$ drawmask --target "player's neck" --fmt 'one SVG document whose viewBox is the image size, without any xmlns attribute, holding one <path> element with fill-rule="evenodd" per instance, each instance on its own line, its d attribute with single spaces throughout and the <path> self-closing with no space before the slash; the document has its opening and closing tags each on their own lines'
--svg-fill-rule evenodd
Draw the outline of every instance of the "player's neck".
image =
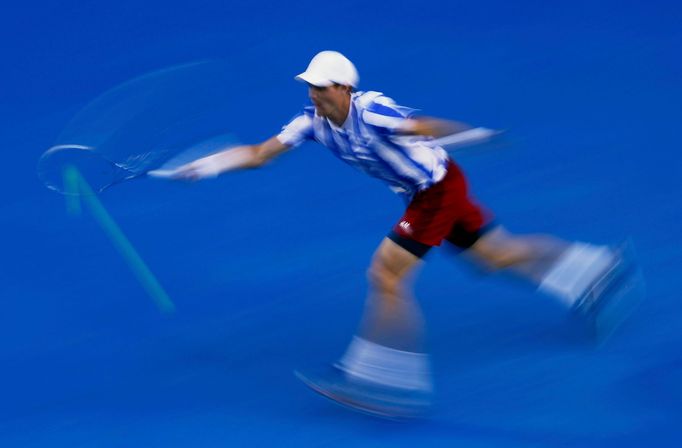
<svg viewBox="0 0 682 448">
<path fill-rule="evenodd" d="M 349 114 L 350 110 L 350 96 L 334 113 L 329 115 L 329 120 L 333 122 L 337 127 L 342 127 L 346 120 Z"/>
</svg>

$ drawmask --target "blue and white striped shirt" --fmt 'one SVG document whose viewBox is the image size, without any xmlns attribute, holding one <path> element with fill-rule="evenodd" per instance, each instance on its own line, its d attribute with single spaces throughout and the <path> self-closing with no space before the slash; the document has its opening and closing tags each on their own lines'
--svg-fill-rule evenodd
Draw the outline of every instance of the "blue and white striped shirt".
<svg viewBox="0 0 682 448">
<path fill-rule="evenodd" d="M 387 183 L 391 189 L 397 193 L 410 197 L 419 191 L 423 190 L 440 181 L 446 175 L 448 156 L 444 148 L 431 144 L 431 138 L 420 136 L 409 136 L 401 133 L 408 119 L 415 110 L 396 105 L 394 101 L 381 93 L 371 92 L 356 92 L 352 94 L 349 114 L 344 124 L 340 128 L 327 119 L 317 115 L 313 106 L 307 107 L 288 124 L 283 127 L 282 131 L 277 137 L 280 142 L 289 146 L 297 146 L 307 140 L 314 140 L 329 148 L 337 157 L 356 168 Z"/>
</svg>

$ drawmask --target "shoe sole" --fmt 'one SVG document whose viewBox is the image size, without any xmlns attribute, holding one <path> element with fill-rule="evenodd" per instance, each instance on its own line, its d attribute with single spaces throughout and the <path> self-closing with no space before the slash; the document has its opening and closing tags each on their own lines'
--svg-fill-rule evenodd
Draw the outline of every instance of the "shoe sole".
<svg viewBox="0 0 682 448">
<path fill-rule="evenodd" d="M 364 402 L 356 400 L 349 396 L 335 393 L 321 385 L 316 381 L 300 371 L 294 371 L 294 375 L 308 387 L 316 393 L 336 404 L 346 409 L 366 415 L 392 421 L 402 422 L 420 417 L 420 415 L 414 414 L 404 414 L 394 409 L 389 409 L 377 406 L 371 406 Z"/>
</svg>

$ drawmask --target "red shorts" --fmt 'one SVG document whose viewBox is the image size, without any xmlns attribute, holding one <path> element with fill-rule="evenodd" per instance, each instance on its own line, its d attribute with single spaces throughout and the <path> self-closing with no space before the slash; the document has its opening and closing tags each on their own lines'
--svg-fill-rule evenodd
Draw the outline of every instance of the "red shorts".
<svg viewBox="0 0 682 448">
<path fill-rule="evenodd" d="M 403 216 L 393 230 L 399 239 L 411 240 L 426 246 L 439 246 L 443 240 L 461 248 L 469 248 L 484 233 L 491 221 L 492 215 L 477 204 L 468 195 L 468 189 L 467 182 L 462 172 L 456 164 L 450 161 L 448 165 L 446 176 L 439 182 L 431 187 L 416 194 L 408 206 Z"/>
</svg>

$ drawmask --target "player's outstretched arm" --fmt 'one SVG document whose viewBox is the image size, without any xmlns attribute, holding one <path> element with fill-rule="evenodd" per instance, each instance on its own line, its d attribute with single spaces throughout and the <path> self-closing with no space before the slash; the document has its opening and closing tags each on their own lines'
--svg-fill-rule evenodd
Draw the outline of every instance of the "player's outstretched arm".
<svg viewBox="0 0 682 448">
<path fill-rule="evenodd" d="M 265 164 L 270 160 L 289 149 L 288 145 L 282 144 L 275 136 L 258 145 L 248 145 L 233 147 L 196 160 L 181 166 L 169 173 L 159 174 L 159 176 L 182 180 L 197 180 L 215 177 L 225 172 L 241 169 L 256 168 Z M 151 175 L 155 175 L 154 171 L 150 173 Z"/>
<path fill-rule="evenodd" d="M 449 148 L 467 146 L 487 142 L 505 132 L 503 131 L 480 127 L 473 127 L 465 123 L 429 117 L 419 117 L 406 120 L 401 130 L 404 135 L 416 135 L 434 137 L 433 143 Z"/>
<path fill-rule="evenodd" d="M 431 117 L 416 117 L 407 120 L 403 129 L 403 133 L 410 135 L 419 135 L 437 138 L 458 133 L 472 129 L 473 127 L 465 123 Z"/>
</svg>

